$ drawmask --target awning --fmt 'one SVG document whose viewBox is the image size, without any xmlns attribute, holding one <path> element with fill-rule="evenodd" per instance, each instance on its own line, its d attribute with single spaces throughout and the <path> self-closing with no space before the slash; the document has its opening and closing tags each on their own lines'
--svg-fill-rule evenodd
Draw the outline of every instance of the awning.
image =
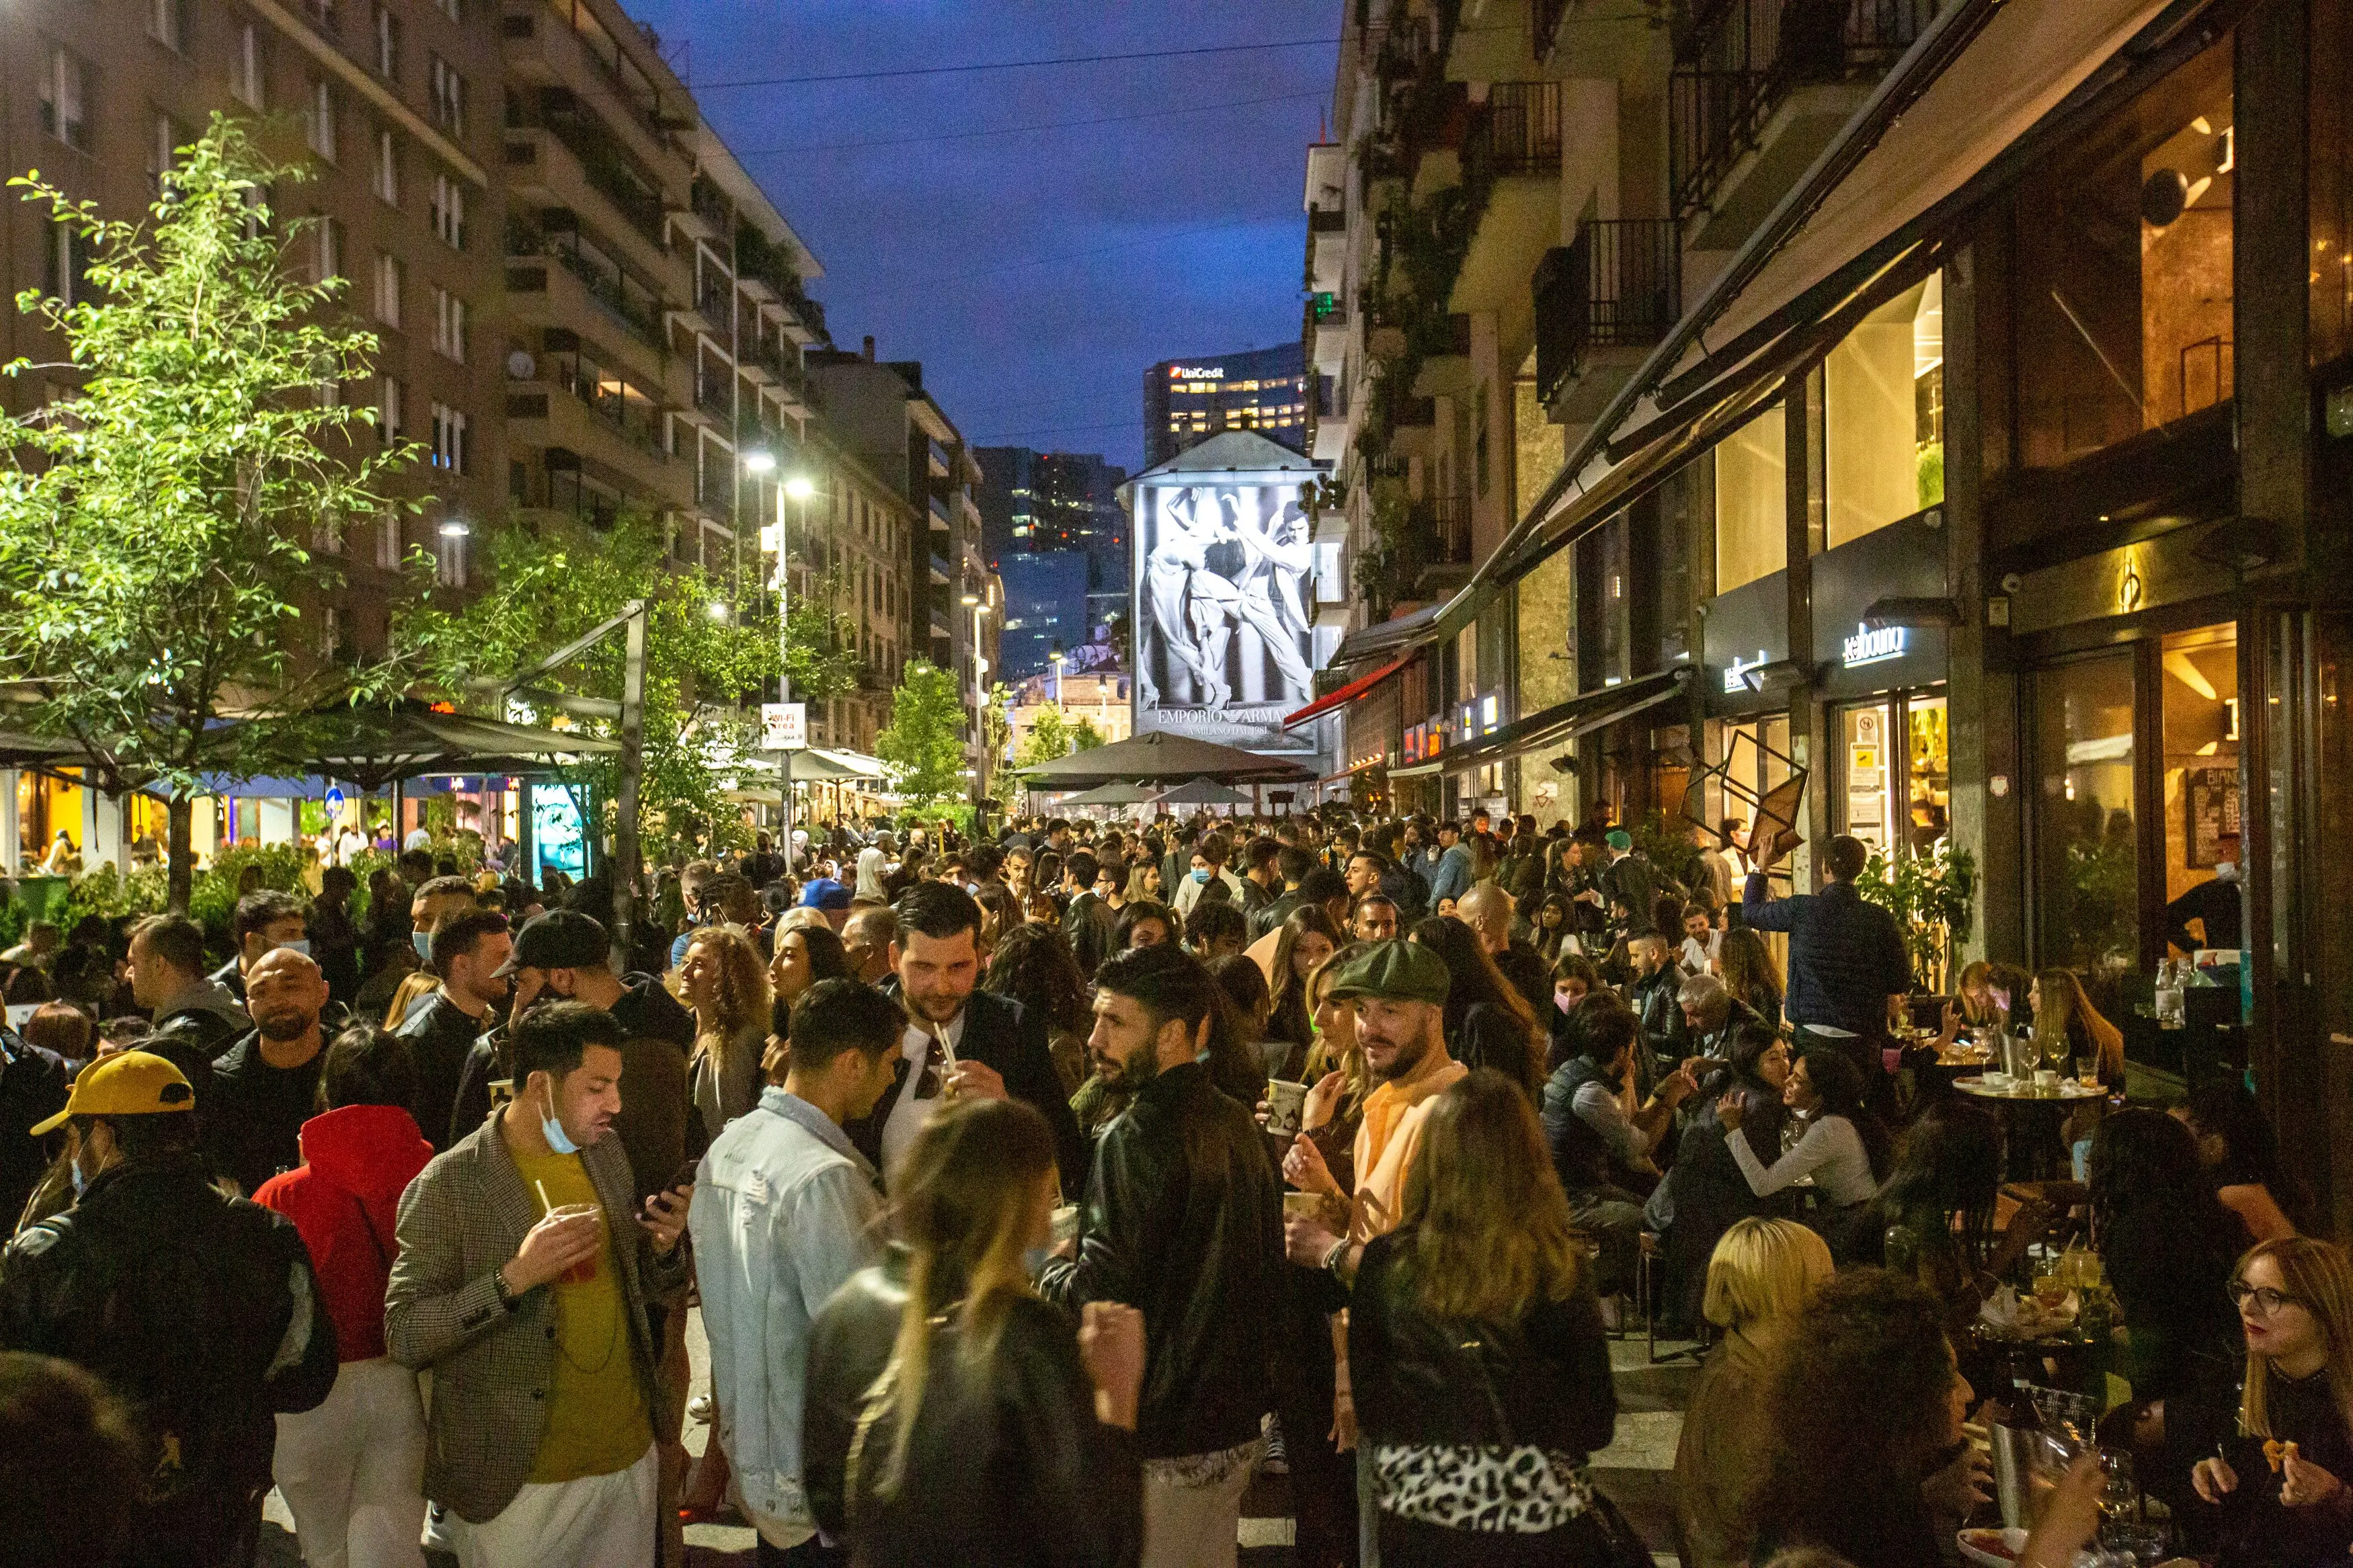
<svg viewBox="0 0 2353 1568">
<path fill-rule="evenodd" d="M 1446 607 L 1444 604 L 1430 605 L 1401 616 L 1366 626 L 1345 636 L 1330 661 L 1335 668 L 1409 651 L 1424 640 L 1421 634 L 1436 623 Z"/>
<path fill-rule="evenodd" d="M 1282 727 L 1287 730 L 1300 726 L 1361 698 L 1409 663 L 1415 654 L 1409 651 L 1365 675 L 1345 684 L 1293 713 L 1283 720 Z"/>
<path fill-rule="evenodd" d="M 2195 9 L 2179 0 L 1954 0 L 1930 25 L 1694 307 L 1612 401 L 1517 525 L 1454 598 L 1409 634 L 1417 647 L 1457 633 L 1521 573 L 1630 502 L 1683 460 L 1772 401 L 1785 374 L 1852 324 L 1857 293 L 1938 237 L 1957 216 L 2084 129 L 2081 111 L 2104 107 L 2109 89 L 2137 90 L 2134 76 L 2159 62 L 2137 57 L 2126 47 L 2167 9 Z"/>
<path fill-rule="evenodd" d="M 1441 772 L 1444 764 L 1440 762 L 1434 761 L 1389 769 L 1388 776 L 1391 781 L 1409 780 L 1435 775 Z"/>
<path fill-rule="evenodd" d="M 1524 752 L 1579 737 L 1683 695 L 1694 672 L 1687 665 L 1590 692 L 1504 725 L 1490 734 L 1449 749 L 1430 767 L 1451 773 L 1502 762 Z"/>
</svg>

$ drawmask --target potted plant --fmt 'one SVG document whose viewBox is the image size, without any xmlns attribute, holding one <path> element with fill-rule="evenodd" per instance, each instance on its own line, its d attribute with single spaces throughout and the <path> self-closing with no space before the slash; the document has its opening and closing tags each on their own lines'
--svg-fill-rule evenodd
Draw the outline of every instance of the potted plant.
<svg viewBox="0 0 2353 1568">
<path fill-rule="evenodd" d="M 1947 994 L 1953 952 L 1972 933 L 1977 871 L 1973 854 L 1945 840 L 1932 848 L 1891 862 L 1883 852 L 1874 851 L 1856 884 L 1862 898 L 1888 909 L 1896 918 L 1911 962 L 1915 985 L 1929 994 Z"/>
</svg>

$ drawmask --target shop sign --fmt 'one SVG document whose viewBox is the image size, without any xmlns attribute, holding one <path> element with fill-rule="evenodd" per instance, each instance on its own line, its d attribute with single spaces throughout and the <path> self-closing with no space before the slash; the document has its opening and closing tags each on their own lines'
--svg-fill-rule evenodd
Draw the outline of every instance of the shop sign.
<svg viewBox="0 0 2353 1568">
<path fill-rule="evenodd" d="M 1729 695 L 1745 695 L 1749 689 L 1744 678 L 1749 671 L 1762 668 L 1772 661 L 1766 651 L 1760 648 L 1753 659 L 1745 661 L 1736 654 L 1725 668 L 1723 682 L 1723 690 Z"/>
<path fill-rule="evenodd" d="M 807 746 L 807 707 L 803 702 L 771 702 L 761 704 L 762 735 L 761 749 L 768 751 L 784 751 L 804 749 Z"/>
<path fill-rule="evenodd" d="M 1852 668 L 1902 658 L 1907 650 L 1907 628 L 1901 626 L 1874 628 L 1859 624 L 1857 633 L 1843 639 L 1841 667 Z"/>
</svg>

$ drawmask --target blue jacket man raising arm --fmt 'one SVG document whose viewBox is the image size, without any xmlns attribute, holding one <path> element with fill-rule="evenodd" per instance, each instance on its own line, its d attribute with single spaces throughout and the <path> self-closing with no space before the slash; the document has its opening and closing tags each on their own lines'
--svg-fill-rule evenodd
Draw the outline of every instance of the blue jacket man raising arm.
<svg viewBox="0 0 2353 1568">
<path fill-rule="evenodd" d="M 1772 900 L 1764 870 L 1751 871 L 1745 884 L 1743 915 L 1755 930 L 1786 931 L 1789 936 L 1787 1016 L 1801 1034 L 1831 1040 L 1876 1041 L 1887 1030 L 1891 1000 L 1907 994 L 1912 983 L 1908 957 L 1893 913 L 1862 900 L 1854 885 L 1869 858 L 1865 845 L 1850 835 L 1831 838 L 1823 852 L 1829 884 L 1820 893 Z M 1869 1048 L 1858 1043 L 1848 1050 L 1866 1068 L 1877 1067 Z"/>
</svg>

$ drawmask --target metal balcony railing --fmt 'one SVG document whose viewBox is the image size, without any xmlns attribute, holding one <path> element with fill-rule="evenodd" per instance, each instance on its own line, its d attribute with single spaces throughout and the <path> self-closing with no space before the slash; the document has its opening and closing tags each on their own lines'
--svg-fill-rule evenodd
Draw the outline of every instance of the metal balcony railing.
<svg viewBox="0 0 2353 1568">
<path fill-rule="evenodd" d="M 1499 82 L 1493 85 L 1487 101 L 1474 116 L 1463 149 L 1465 184 L 1475 190 L 1494 178 L 1556 174 L 1560 169 L 1563 141 L 1561 83 L 1555 81 Z"/>
<path fill-rule="evenodd" d="M 1678 213 L 1706 210 L 1719 184 L 1741 157 L 1757 147 L 1773 111 L 1790 89 L 1799 85 L 1867 79 L 1883 71 L 1919 35 L 1940 8 L 1940 0 L 1716 0 L 1698 6 L 1670 77 L 1670 191 Z"/>
<path fill-rule="evenodd" d="M 1580 225 L 1576 242 L 1547 253 L 1534 279 L 1538 396 L 1549 404 L 1581 370 L 1594 346 L 1643 346 L 1659 342 L 1681 315 L 1679 227 L 1672 219 L 1589 220 Z"/>
<path fill-rule="evenodd" d="M 1472 559 L 1472 502 L 1469 494 L 1437 497 L 1427 503 L 1433 528 L 1431 549 L 1425 563 L 1433 565 L 1468 564 Z"/>
</svg>

